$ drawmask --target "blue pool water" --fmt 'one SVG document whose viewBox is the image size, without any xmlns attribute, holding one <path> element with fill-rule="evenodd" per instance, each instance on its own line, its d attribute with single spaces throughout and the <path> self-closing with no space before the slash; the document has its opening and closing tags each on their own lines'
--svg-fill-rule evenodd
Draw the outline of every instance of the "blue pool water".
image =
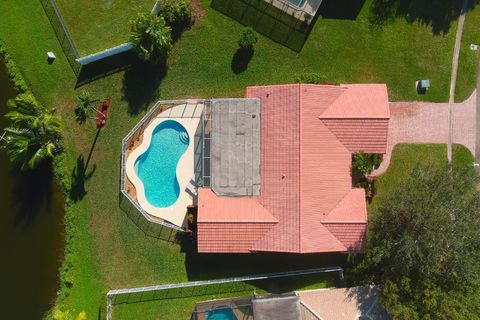
<svg viewBox="0 0 480 320">
<path fill-rule="evenodd" d="M 181 124 L 173 120 L 168 120 L 161 123 L 153 130 L 150 147 L 135 161 L 135 171 L 143 183 L 146 198 L 152 206 L 163 208 L 170 206 L 177 200 L 180 193 L 180 189 L 176 174 L 177 165 L 179 160 L 189 145 L 189 137 L 187 132 Z"/>
<path fill-rule="evenodd" d="M 232 308 L 226 306 L 224 307 L 219 307 L 213 310 L 208 311 L 206 314 L 206 319 L 209 320 L 236 320 L 238 319 L 234 313 L 232 309 Z"/>
</svg>

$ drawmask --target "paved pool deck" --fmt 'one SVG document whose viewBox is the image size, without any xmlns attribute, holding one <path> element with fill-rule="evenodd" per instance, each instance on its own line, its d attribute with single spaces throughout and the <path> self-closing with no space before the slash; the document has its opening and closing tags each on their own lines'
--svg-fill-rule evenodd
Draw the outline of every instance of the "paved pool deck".
<svg viewBox="0 0 480 320">
<path fill-rule="evenodd" d="M 196 138 L 203 110 L 203 104 L 193 103 L 186 103 L 171 108 L 161 113 L 151 120 L 144 130 L 142 136 L 142 142 L 128 155 L 126 163 L 126 173 L 128 178 L 135 188 L 136 198 L 142 209 L 150 215 L 154 217 L 162 219 L 181 227 L 185 226 L 186 222 L 187 207 L 196 201 L 195 196 L 188 187 L 192 179 L 195 175 L 195 156 Z M 155 207 L 149 203 L 145 196 L 143 184 L 137 175 L 134 166 L 136 159 L 146 151 L 150 145 L 153 131 L 158 125 L 167 120 L 174 120 L 181 124 L 189 134 L 190 142 L 185 152 L 181 157 L 177 165 L 177 177 L 180 187 L 180 194 L 175 203 L 168 207 L 164 208 Z"/>
</svg>

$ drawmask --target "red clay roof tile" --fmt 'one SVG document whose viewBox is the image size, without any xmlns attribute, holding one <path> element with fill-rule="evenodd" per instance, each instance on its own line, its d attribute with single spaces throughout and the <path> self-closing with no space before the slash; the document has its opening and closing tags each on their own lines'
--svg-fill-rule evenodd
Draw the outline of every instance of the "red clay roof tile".
<svg viewBox="0 0 480 320">
<path fill-rule="evenodd" d="M 334 86 L 290 84 L 247 88 L 246 97 L 261 99 L 261 189 L 259 198 L 218 198 L 210 191 L 199 190 L 198 244 L 200 252 L 238 252 L 261 251 L 286 252 L 355 252 L 363 250 L 367 219 L 364 189 L 351 189 L 351 153 L 356 151 L 377 152 L 385 150 L 389 115 L 386 85 L 350 85 Z M 241 212 L 252 211 L 242 216 Z"/>
</svg>

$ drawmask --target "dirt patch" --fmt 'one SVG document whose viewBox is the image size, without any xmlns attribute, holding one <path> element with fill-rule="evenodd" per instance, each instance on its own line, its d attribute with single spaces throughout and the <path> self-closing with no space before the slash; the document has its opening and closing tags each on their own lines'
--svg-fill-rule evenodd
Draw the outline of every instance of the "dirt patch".
<svg viewBox="0 0 480 320">
<path fill-rule="evenodd" d="M 199 0 L 192 0 L 190 1 L 192 9 L 194 13 L 195 19 L 195 24 L 200 23 L 204 18 L 206 14 L 205 10 L 204 9 L 199 2 Z"/>
<path fill-rule="evenodd" d="M 369 64 L 365 64 L 362 68 L 361 73 L 362 76 L 361 79 L 363 83 L 367 83 L 374 82 L 377 77 L 376 73 L 373 66 Z"/>
</svg>

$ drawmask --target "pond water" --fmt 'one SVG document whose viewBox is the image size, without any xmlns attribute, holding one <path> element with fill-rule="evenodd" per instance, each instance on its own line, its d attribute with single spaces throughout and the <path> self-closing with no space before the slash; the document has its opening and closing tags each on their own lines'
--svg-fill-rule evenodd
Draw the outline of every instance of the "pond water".
<svg viewBox="0 0 480 320">
<path fill-rule="evenodd" d="M 4 151 L 0 149 L 0 252 L 2 256 L 0 266 L 0 319 L 10 319 L 31 320 L 42 319 L 43 314 L 48 311 L 55 299 L 59 284 L 59 276 L 58 272 L 63 256 L 64 246 L 63 205 L 64 201 L 62 193 L 55 182 L 53 174 L 49 165 L 45 165 L 37 170 L 26 173 L 21 173 L 11 164 Z M 3 60 L 0 59 L 0 135 L 8 124 L 3 115 L 7 112 L 6 101 L 16 95 L 8 77 Z"/>
</svg>

